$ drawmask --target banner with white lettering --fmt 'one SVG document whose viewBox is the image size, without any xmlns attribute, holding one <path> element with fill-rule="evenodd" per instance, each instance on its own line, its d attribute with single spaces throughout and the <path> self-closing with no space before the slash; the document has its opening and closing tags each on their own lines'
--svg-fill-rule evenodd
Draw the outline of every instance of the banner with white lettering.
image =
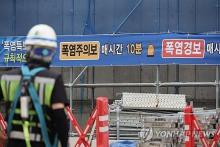
<svg viewBox="0 0 220 147">
<path fill-rule="evenodd" d="M 58 47 L 52 62 L 52 66 L 101 66 L 139 65 L 154 64 L 220 64 L 220 35 L 216 34 L 198 34 L 194 35 L 186 34 L 122 34 L 112 35 L 88 35 L 74 36 L 76 35 L 68 36 L 58 36 Z M 26 50 L 24 44 L 25 36 L 16 36 L 14 37 L 0 37 L 0 66 L 7 67 L 12 67 L 19 66 L 26 62 L 25 60 L 26 56 Z"/>
</svg>

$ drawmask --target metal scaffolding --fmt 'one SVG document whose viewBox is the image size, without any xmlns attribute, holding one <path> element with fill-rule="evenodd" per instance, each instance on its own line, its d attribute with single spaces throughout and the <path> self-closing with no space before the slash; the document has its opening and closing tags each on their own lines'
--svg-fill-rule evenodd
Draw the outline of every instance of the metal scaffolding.
<svg viewBox="0 0 220 147">
<path fill-rule="evenodd" d="M 85 67 L 74 80 L 72 78 L 72 69 L 71 67 L 70 74 L 70 81 L 72 81 L 73 82 L 67 83 L 64 85 L 69 88 L 70 94 L 70 106 L 72 107 L 73 94 L 72 93 L 72 88 L 92 88 L 93 94 L 93 96 L 92 101 L 94 101 L 94 90 L 95 88 L 112 87 L 155 87 L 155 93 L 158 94 L 160 93 L 160 87 L 190 87 L 194 86 L 201 87 L 216 87 L 216 108 L 219 108 L 219 85 L 220 87 L 219 78 L 219 68 L 217 64 L 215 69 L 216 71 L 216 77 L 215 81 L 205 82 L 164 82 L 160 82 L 160 78 L 159 77 L 160 73 L 159 66 L 161 65 L 156 65 L 156 78 L 155 82 L 151 83 L 102 83 L 84 84 L 76 84 L 76 82 L 83 74 L 83 73 L 89 68 Z M 94 104 L 94 102 L 92 102 L 92 104 Z"/>
</svg>

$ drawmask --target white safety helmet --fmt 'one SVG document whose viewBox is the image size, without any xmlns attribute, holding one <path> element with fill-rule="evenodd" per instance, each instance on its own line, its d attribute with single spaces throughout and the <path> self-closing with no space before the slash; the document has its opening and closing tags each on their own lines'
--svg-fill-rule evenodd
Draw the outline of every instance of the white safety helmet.
<svg viewBox="0 0 220 147">
<path fill-rule="evenodd" d="M 57 47 L 57 39 L 56 34 L 53 28 L 45 24 L 40 24 L 33 26 L 28 33 L 26 39 L 24 43 L 27 50 L 27 61 L 35 60 L 40 61 L 47 63 L 50 63 Z"/>
</svg>

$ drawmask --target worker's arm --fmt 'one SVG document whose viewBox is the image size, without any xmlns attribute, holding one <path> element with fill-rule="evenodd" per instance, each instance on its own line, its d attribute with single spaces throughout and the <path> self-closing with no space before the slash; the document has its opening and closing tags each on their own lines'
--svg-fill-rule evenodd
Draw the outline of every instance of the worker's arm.
<svg viewBox="0 0 220 147">
<path fill-rule="evenodd" d="M 55 110 L 60 109 L 64 109 L 65 107 L 66 106 L 62 103 L 54 103 L 56 104 L 52 104 L 52 109 Z"/>
<path fill-rule="evenodd" d="M 65 89 L 64 84 L 64 83 L 61 76 L 59 76 L 56 81 L 52 95 L 51 107 L 52 111 L 52 119 L 54 126 L 55 130 L 58 134 L 58 137 L 61 142 L 62 146 L 63 147 L 67 147 L 68 143 L 69 124 L 69 122 L 67 119 L 67 117 L 64 110 L 65 110 L 65 106 L 69 104 L 69 102 L 67 98 Z"/>
<path fill-rule="evenodd" d="M 58 137 L 61 143 L 62 147 L 67 147 L 68 145 L 68 136 L 69 126 L 68 122 L 64 109 L 64 104 L 62 103 L 54 103 L 56 104 L 52 104 L 53 113 L 52 116 L 53 121 L 55 125 L 54 127 L 56 132 L 58 133 Z"/>
<path fill-rule="evenodd" d="M 0 86 L 0 102 L 4 101 L 3 100 L 3 94 L 1 86 L 1 83 Z M 1 81 L 1 80 L 0 79 L 0 81 Z"/>
<path fill-rule="evenodd" d="M 6 102 L 4 101 L 2 89 L 0 84 L 0 112 L 6 113 Z"/>
</svg>

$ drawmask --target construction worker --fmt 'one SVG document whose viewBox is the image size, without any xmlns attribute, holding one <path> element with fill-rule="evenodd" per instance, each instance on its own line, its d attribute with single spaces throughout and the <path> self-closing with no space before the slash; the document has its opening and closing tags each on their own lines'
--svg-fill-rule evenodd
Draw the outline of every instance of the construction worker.
<svg viewBox="0 0 220 147">
<path fill-rule="evenodd" d="M 27 37 L 24 43 L 27 50 L 27 54 L 26 59 L 27 63 L 20 68 L 11 71 L 1 75 L 1 84 L 0 97 L 6 102 L 7 116 L 7 130 L 8 138 L 7 146 L 12 147 L 18 146 L 21 147 L 27 146 L 28 147 L 41 147 L 45 146 L 48 147 L 57 146 L 58 139 L 63 147 L 67 147 L 69 126 L 64 109 L 68 102 L 63 81 L 61 75 L 49 69 L 51 61 L 57 47 L 57 39 L 56 34 L 52 27 L 44 24 L 40 24 L 35 26 L 28 32 Z"/>
</svg>

